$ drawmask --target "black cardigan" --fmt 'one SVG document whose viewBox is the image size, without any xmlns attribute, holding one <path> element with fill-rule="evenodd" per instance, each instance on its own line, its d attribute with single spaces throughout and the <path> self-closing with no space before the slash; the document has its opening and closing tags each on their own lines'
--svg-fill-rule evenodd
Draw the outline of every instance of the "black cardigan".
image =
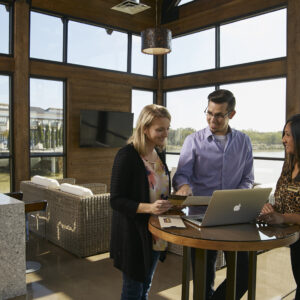
<svg viewBox="0 0 300 300">
<path fill-rule="evenodd" d="M 111 206 L 113 210 L 110 249 L 110 256 L 114 261 L 114 266 L 122 271 L 136 281 L 144 282 L 146 274 L 150 271 L 151 264 L 152 242 L 152 236 L 148 229 L 149 214 L 136 213 L 139 203 L 150 203 L 149 190 L 149 185 L 144 164 L 138 153 L 131 143 L 119 150 L 115 158 L 112 171 L 110 192 L 111 194 Z M 165 156 L 162 152 L 158 154 L 165 165 Z"/>
</svg>

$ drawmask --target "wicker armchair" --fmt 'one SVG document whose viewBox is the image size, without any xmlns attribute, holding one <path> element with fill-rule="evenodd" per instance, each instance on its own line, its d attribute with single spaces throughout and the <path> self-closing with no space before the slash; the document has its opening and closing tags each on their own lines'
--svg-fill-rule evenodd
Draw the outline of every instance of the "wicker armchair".
<svg viewBox="0 0 300 300">
<path fill-rule="evenodd" d="M 59 190 L 46 188 L 28 181 L 22 181 L 21 186 L 24 200 L 46 199 L 48 203 L 47 209 L 45 213 L 42 212 L 30 215 L 29 222 L 29 226 L 30 230 L 36 233 L 41 234 L 47 239 L 57 245 L 80 257 L 90 256 L 99 253 L 108 251 L 109 247 L 112 210 L 110 206 L 110 194 L 106 193 L 106 185 L 100 183 L 82 184 L 82 186 L 89 188 L 93 191 L 94 196 L 79 196 L 64 192 Z"/>
</svg>

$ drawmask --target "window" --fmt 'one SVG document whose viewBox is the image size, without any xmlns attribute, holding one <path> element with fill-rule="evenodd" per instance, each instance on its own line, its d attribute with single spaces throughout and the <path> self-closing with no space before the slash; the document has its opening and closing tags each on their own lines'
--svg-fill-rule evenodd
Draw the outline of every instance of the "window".
<svg viewBox="0 0 300 300">
<path fill-rule="evenodd" d="M 214 89 L 214 87 L 209 87 L 205 88 L 201 88 L 177 91 L 167 93 L 166 98 L 166 106 L 172 117 L 167 146 L 167 153 L 175 153 L 178 155 L 167 154 L 167 163 L 170 170 L 174 167 L 177 167 L 180 151 L 186 136 L 194 132 L 207 126 L 204 112 L 208 102 L 207 97 Z"/>
<path fill-rule="evenodd" d="M 231 127 L 244 132 L 250 137 L 253 146 L 254 164 L 255 181 L 261 183 L 276 183 L 280 175 L 283 163 L 284 153 L 281 138 L 282 129 L 285 123 L 286 83 L 286 78 L 280 78 L 278 79 L 273 79 L 223 85 L 219 87 L 232 91 L 236 99 L 236 109 L 237 113 L 229 123 Z M 186 136 L 194 132 L 207 126 L 205 115 L 203 113 L 207 105 L 207 96 L 215 89 L 212 87 L 203 88 L 177 91 L 167 93 L 167 107 L 172 117 L 171 126 L 168 139 L 167 152 L 167 162 L 169 169 L 177 166 L 179 158 L 179 153 Z"/>
<path fill-rule="evenodd" d="M 67 61 L 70 63 L 93 67 L 102 68 L 120 71 L 127 71 L 127 48 L 128 40 L 127 34 L 113 30 L 103 28 L 72 21 L 69 21 L 68 26 L 68 56 Z"/>
<path fill-rule="evenodd" d="M 270 59 L 286 56 L 286 29 L 287 31 L 286 19 L 287 9 L 282 9 L 277 11 L 268 13 L 258 16 L 227 24 L 220 27 L 220 61 L 221 67 Z"/>
<path fill-rule="evenodd" d="M 11 179 L 10 170 L 10 108 L 9 110 L 10 103 L 9 98 L 10 100 L 10 80 L 9 76 L 0 75 L 0 193 L 10 192 L 11 187 L 10 186 Z"/>
<path fill-rule="evenodd" d="M 64 136 L 64 91 L 64 84 L 62 81 L 39 79 L 30 78 L 30 145 L 31 167 L 31 174 L 32 176 L 37 174 L 57 178 L 63 178 Z"/>
<path fill-rule="evenodd" d="M 133 125 L 134 129 L 136 127 L 136 123 L 139 115 L 144 106 L 148 105 L 153 103 L 153 92 L 149 91 L 137 90 L 132 90 L 132 99 L 131 112 L 134 113 L 134 118 Z"/>
<path fill-rule="evenodd" d="M 10 40 L 10 29 L 9 31 L 10 26 L 9 25 L 10 13 L 7 5 L 0 4 L 0 26 L 1 30 L 0 49 L 0 53 L 7 54 L 11 53 L 10 52 L 10 46 L 9 48 Z"/>
<path fill-rule="evenodd" d="M 233 92 L 236 98 L 236 114 L 230 122 L 230 126 L 243 131 L 248 134 L 251 140 L 253 148 L 253 153 L 254 157 L 261 158 L 265 157 L 270 158 L 284 158 L 284 150 L 281 139 L 282 129 L 285 123 L 286 83 L 286 78 L 274 79 L 257 81 L 233 84 L 223 85 L 220 88 L 228 89 Z M 254 160 L 255 181 L 262 183 L 267 183 L 276 182 L 280 175 L 283 161 L 261 160 Z"/>
<path fill-rule="evenodd" d="M 132 73 L 153 76 L 153 55 L 148 55 L 141 52 L 141 37 L 133 35 L 132 38 L 132 70 L 131 68 Z"/>
<path fill-rule="evenodd" d="M 172 51 L 168 54 L 167 59 L 167 76 L 191 72 L 204 70 L 211 69 L 215 68 L 215 30 L 214 28 L 195 33 L 172 39 Z"/>
<path fill-rule="evenodd" d="M 50 60 L 57 61 L 63 61 L 63 23 L 61 18 L 35 12 L 31 12 L 30 17 L 30 57 L 34 58 Z"/>
</svg>

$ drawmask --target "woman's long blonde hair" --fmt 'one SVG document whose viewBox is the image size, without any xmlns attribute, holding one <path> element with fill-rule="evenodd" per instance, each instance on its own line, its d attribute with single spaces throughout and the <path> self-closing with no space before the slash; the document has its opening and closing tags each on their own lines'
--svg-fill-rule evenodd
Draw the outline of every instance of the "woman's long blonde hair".
<svg viewBox="0 0 300 300">
<path fill-rule="evenodd" d="M 134 147 L 138 152 L 141 156 L 146 154 L 146 139 L 145 130 L 150 127 L 154 119 L 161 118 L 166 118 L 170 120 L 171 122 L 171 116 L 167 109 L 164 106 L 153 104 L 144 107 L 141 112 L 138 118 L 137 122 L 136 127 L 131 137 L 129 138 L 128 143 L 132 143 Z M 161 152 L 163 150 L 165 146 L 164 147 L 158 146 L 158 148 Z"/>
</svg>

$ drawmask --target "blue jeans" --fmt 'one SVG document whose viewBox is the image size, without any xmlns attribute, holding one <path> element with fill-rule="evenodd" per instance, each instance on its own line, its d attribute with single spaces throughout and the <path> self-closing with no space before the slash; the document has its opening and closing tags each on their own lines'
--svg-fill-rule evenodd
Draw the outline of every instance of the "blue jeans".
<svg viewBox="0 0 300 300">
<path fill-rule="evenodd" d="M 296 291 L 295 300 L 300 300 L 300 240 L 297 241 L 297 242 L 291 245 L 290 246 L 290 250 L 292 269 L 295 281 L 297 286 Z"/>
<path fill-rule="evenodd" d="M 206 299 L 213 300 L 221 300 L 225 299 L 226 295 L 226 279 L 221 283 L 215 292 L 213 288 L 214 286 L 216 267 L 217 251 L 213 250 L 207 250 L 207 261 L 206 284 Z M 236 286 L 236 299 L 240 299 L 248 289 L 248 252 L 237 252 L 237 270 L 236 279 L 237 277 Z M 191 255 L 193 274 L 194 276 L 195 260 L 195 249 L 191 247 Z M 225 260 L 226 260 L 228 252 L 224 251 L 225 256 Z"/>
<path fill-rule="evenodd" d="M 134 280 L 129 277 L 123 272 L 123 285 L 122 289 L 121 300 L 147 300 L 149 291 L 150 290 L 153 277 L 158 261 L 161 252 L 159 251 L 154 251 L 153 249 L 152 258 L 152 265 L 149 273 L 146 278 L 145 282 L 141 282 L 137 281 Z"/>
</svg>

